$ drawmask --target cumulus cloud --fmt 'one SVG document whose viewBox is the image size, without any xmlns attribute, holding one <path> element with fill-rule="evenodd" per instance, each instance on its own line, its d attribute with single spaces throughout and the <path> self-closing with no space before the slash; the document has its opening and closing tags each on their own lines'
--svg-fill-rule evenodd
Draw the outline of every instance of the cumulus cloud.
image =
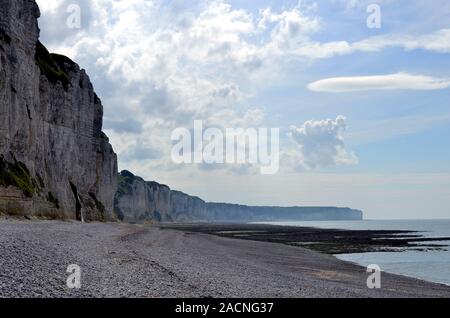
<svg viewBox="0 0 450 318">
<path fill-rule="evenodd" d="M 341 165 L 356 164 L 358 160 L 355 154 L 347 150 L 344 140 L 343 134 L 346 129 L 346 118 L 342 116 L 338 116 L 335 120 L 330 119 L 317 121 L 311 120 L 306 122 L 300 127 L 292 126 L 289 134 L 291 138 L 299 147 L 296 153 L 299 163 L 308 169 Z"/>
<path fill-rule="evenodd" d="M 380 90 L 433 90 L 444 89 L 450 87 L 450 79 L 444 79 L 421 75 L 416 75 L 405 73 L 395 73 L 397 74 L 382 75 L 368 76 L 340 77 L 324 79 L 309 84 L 308 87 L 311 91 L 320 92 L 325 92 L 338 93 L 359 91 Z"/>
<path fill-rule="evenodd" d="M 264 107 L 255 107 L 246 102 L 254 83 L 262 78 L 272 78 L 281 55 L 308 40 L 308 35 L 318 30 L 320 26 L 319 18 L 306 13 L 313 8 L 303 8 L 299 5 L 276 12 L 266 9 L 255 15 L 245 10 L 234 8 L 225 1 L 204 1 L 186 5 L 184 1 L 132 0 L 122 1 L 86 0 L 70 1 L 80 6 L 82 14 L 82 28 L 74 30 L 66 27 L 68 0 L 57 0 L 50 5 L 45 1 L 38 1 L 42 10 L 41 26 L 44 40 L 51 50 L 68 55 L 88 70 L 105 106 L 105 126 L 122 162 L 151 158 L 156 165 L 164 164 L 153 158 L 170 153 L 170 135 L 172 130 L 179 127 L 192 128 L 194 120 L 203 120 L 205 125 L 222 128 L 231 127 L 249 127 L 261 124 L 264 117 Z M 126 135 L 133 134 L 133 144 L 127 141 Z M 148 146 L 149 138 L 158 141 Z M 167 157 L 160 160 L 171 160 Z M 132 113 L 134 119 L 129 119 Z"/>
<path fill-rule="evenodd" d="M 77 37 L 81 31 L 88 32 L 93 23 L 92 8 L 92 0 L 79 0 L 75 1 L 69 0 L 61 0 L 41 1 L 37 1 L 41 12 L 40 24 L 45 25 L 45 31 L 46 37 L 51 38 L 56 43 L 60 43 L 71 37 Z M 72 28 L 68 26 L 68 22 L 71 12 L 71 5 L 76 4 L 81 9 L 79 10 L 80 16 L 80 28 Z"/>
<path fill-rule="evenodd" d="M 317 15 L 316 5 L 306 6 L 303 0 L 296 5 L 278 10 L 263 8 L 257 12 L 234 7 L 224 0 L 189 2 L 178 0 L 169 1 L 159 0 L 58 0 L 52 1 L 38 0 L 42 13 L 40 21 L 43 42 L 53 51 L 67 55 L 87 69 L 105 106 L 105 125 L 121 161 L 125 165 L 129 164 L 134 154 L 139 158 L 156 157 L 160 154 L 161 160 L 148 160 L 140 165 L 147 168 L 150 161 L 156 165 L 166 164 L 171 145 L 170 136 L 173 129 L 180 127 L 192 128 L 193 120 L 203 120 L 207 126 L 226 127 L 245 127 L 261 124 L 264 119 L 264 107 L 255 107 L 248 102 L 258 88 L 282 75 L 292 59 L 307 62 L 360 51 L 369 52 L 380 50 L 387 47 L 401 47 L 407 49 L 421 49 L 439 52 L 450 52 L 450 29 L 418 37 L 394 36 L 374 37 L 356 42 L 338 40 L 319 42 L 313 36 L 324 29 L 323 19 Z M 66 24 L 68 4 L 80 4 L 82 16 L 80 29 L 69 29 Z M 133 134 L 134 144 L 129 143 L 129 134 Z M 148 145 L 148 139 L 157 140 L 154 144 Z M 132 113 L 135 120 L 128 120 Z"/>
</svg>

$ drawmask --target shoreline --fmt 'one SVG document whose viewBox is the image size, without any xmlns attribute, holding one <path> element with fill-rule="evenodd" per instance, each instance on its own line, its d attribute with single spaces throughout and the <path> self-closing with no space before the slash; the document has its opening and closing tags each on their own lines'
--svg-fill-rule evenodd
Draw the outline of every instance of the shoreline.
<svg viewBox="0 0 450 318">
<path fill-rule="evenodd" d="M 382 288 L 377 290 L 368 289 L 366 285 L 368 275 L 363 267 L 305 248 L 277 243 L 229 238 L 200 233 L 170 229 L 165 225 L 135 225 L 119 223 L 80 223 L 76 222 L 0 220 L 0 248 L 2 252 L 0 280 L 0 297 L 39 298 L 45 297 L 82 298 L 114 298 L 119 297 L 148 298 L 371 298 L 450 297 L 450 287 L 403 276 L 382 273 Z M 82 270 L 82 289 L 69 291 L 65 285 L 67 277 L 66 269 L 69 264 L 78 264 Z"/>
<path fill-rule="evenodd" d="M 439 281 L 435 281 L 421 277 L 415 276 L 411 274 L 390 271 L 388 270 L 382 270 L 383 273 L 387 273 L 389 274 L 401 276 L 418 280 L 429 283 L 442 285 L 447 286 L 450 288 L 450 283 L 443 282 Z M 338 257 L 338 255 L 334 255 L 337 259 L 341 261 L 346 262 L 365 268 L 365 265 L 354 261 L 341 258 Z"/>
<path fill-rule="evenodd" d="M 189 224 L 165 225 L 170 228 L 209 234 L 224 237 L 249 240 L 272 242 L 271 236 L 278 236 L 282 233 L 284 239 L 278 240 L 277 238 L 278 243 L 302 247 L 330 255 L 341 261 L 350 263 L 361 267 L 365 269 L 369 265 L 350 259 L 346 259 L 338 256 L 345 255 L 370 254 L 380 252 L 401 253 L 413 250 L 418 251 L 439 251 L 448 248 L 448 245 L 444 244 L 418 245 L 413 243 L 424 241 L 438 242 L 443 241 L 448 241 L 450 238 L 446 237 L 441 237 L 425 238 L 420 231 L 400 230 L 356 230 L 300 226 L 273 224 L 261 222 L 252 222 L 244 224 Z M 446 282 L 418 276 L 413 273 L 407 273 L 388 269 L 381 272 L 412 278 L 431 283 L 446 285 L 450 287 L 450 283 Z M 363 245 L 355 249 L 344 246 L 333 237 L 337 232 L 342 237 L 354 235 L 356 233 L 360 233 L 355 243 L 357 245 L 363 242 Z M 300 244 L 296 244 L 292 240 L 298 240 L 302 242 L 307 241 L 308 245 Z M 376 240 L 376 244 L 366 243 L 365 239 Z M 319 244 L 329 244 L 333 246 L 325 248 Z M 395 246 L 390 246 L 393 237 Z M 379 245 L 380 240 L 384 243 Z M 245 233 L 245 237 L 241 236 Z"/>
<path fill-rule="evenodd" d="M 305 227 L 256 223 L 235 224 L 231 223 L 208 223 L 172 224 L 166 223 L 160 227 L 190 232 L 208 234 L 229 238 L 236 238 L 244 240 L 270 242 L 302 247 L 331 255 L 369 253 L 367 252 L 401 252 L 413 249 L 420 251 L 441 250 L 448 248 L 449 244 L 439 244 L 435 242 L 445 242 L 450 241 L 450 237 L 426 237 L 417 231 L 409 230 L 355 230 L 331 228 Z"/>
<path fill-rule="evenodd" d="M 430 284 L 434 284 L 440 286 L 445 286 L 450 288 L 450 284 L 444 282 L 434 281 L 428 280 L 423 278 L 405 274 L 403 273 L 398 273 L 382 270 L 382 273 L 404 278 L 408 279 L 412 279 L 423 283 Z M 359 267 L 364 272 L 367 268 L 365 265 L 354 261 L 344 259 L 339 257 L 340 254 L 326 254 L 331 256 L 338 261 L 353 265 Z M 184 231 L 190 231 L 186 229 L 188 228 L 191 230 L 196 227 L 201 226 L 199 227 L 209 226 L 205 224 L 177 224 L 175 228 L 169 225 L 165 225 L 169 228 Z M 258 222 L 247 223 L 244 225 L 262 225 L 270 228 L 271 227 L 277 228 L 280 227 L 292 228 L 295 226 L 283 225 L 275 225 L 267 223 Z M 337 229 L 320 228 L 310 227 L 311 228 L 301 227 L 297 227 L 300 229 L 306 229 L 329 230 L 333 231 Z M 394 232 L 403 233 L 421 233 L 417 231 L 405 231 L 399 230 Z M 231 225 L 229 224 L 208 224 L 215 226 L 225 226 L 227 227 Z M 217 236 L 221 237 L 222 236 L 213 233 L 209 233 L 205 235 Z M 229 239 L 240 240 L 248 240 L 234 237 Z M 241 226 L 244 224 L 231 224 L 232 226 Z M 374 253 L 372 252 L 358 252 L 353 254 L 366 253 Z M 176 227 L 180 227 L 180 225 L 184 229 L 176 229 Z M 272 243 L 275 244 L 287 244 L 285 243 Z M 325 255 L 324 253 L 320 252 L 318 253 Z M 341 231 L 347 231 L 346 229 Z M 194 228 L 189 228 L 192 226 Z"/>
<path fill-rule="evenodd" d="M 384 270 L 382 271 L 390 274 L 399 275 L 421 280 L 432 283 L 441 284 L 445 285 L 450 287 L 450 282 L 444 281 L 434 280 L 431 278 L 426 278 L 415 275 L 412 273 L 407 273 L 398 271 L 388 270 Z M 412 221 L 427 222 L 446 221 L 450 221 L 450 218 L 441 218 L 437 219 L 365 219 L 361 221 L 373 221 L 377 222 L 384 221 L 399 221 L 408 222 Z M 272 225 L 281 226 L 289 226 L 291 225 L 277 224 L 273 223 L 284 223 L 299 222 L 294 220 L 295 221 L 271 222 L 251 222 L 247 224 L 251 224 Z M 333 254 L 337 259 L 355 264 L 364 267 L 368 266 L 363 263 L 355 261 L 350 259 L 342 258 L 340 254 Z M 428 231 L 417 231 L 413 233 L 416 233 L 422 235 Z M 329 227 L 320 227 L 316 226 L 315 228 L 324 229 L 332 229 Z M 362 254 L 371 253 L 377 253 L 375 252 L 366 252 Z M 335 221 L 323 221 L 326 222 L 337 222 Z M 353 255 L 358 253 L 348 254 L 346 255 Z M 310 221 L 302 222 L 307 223 Z M 346 221 L 339 221 L 342 222 L 348 222 Z M 316 222 L 315 220 L 311 222 Z"/>
</svg>

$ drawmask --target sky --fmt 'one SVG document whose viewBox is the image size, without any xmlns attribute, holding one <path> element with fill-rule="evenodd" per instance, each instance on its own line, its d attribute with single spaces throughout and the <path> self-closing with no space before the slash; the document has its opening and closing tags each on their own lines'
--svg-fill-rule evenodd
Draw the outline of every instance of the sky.
<svg viewBox="0 0 450 318">
<path fill-rule="evenodd" d="M 77 0 L 37 0 L 41 10 L 41 40 L 51 51 L 69 56 L 87 71 L 104 106 L 104 129 L 119 157 L 119 167 L 209 201 L 259 205 L 341 206 L 362 209 L 367 219 L 409 219 L 450 218 L 450 2 L 446 0 L 330 0 L 326 1 L 252 0 Z M 280 132 L 280 169 L 276 174 L 262 175 L 256 165 L 216 164 L 174 164 L 171 155 L 173 130 L 181 127 L 192 129 L 196 120 L 211 128 L 278 128 Z"/>
</svg>

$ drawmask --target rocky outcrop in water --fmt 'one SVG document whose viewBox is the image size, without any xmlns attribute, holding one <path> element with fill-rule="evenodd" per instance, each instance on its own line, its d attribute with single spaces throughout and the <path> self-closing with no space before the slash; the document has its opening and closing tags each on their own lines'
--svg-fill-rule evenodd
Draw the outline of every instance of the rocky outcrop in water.
<svg viewBox="0 0 450 318">
<path fill-rule="evenodd" d="M 0 213 L 18 215 L 85 220 L 106 220 L 113 216 L 113 205 L 117 184 L 117 159 L 108 139 L 102 130 L 103 107 L 85 71 L 67 57 L 50 53 L 38 40 L 40 32 L 36 21 L 40 14 L 39 9 L 34 0 L 0 0 Z"/>
<path fill-rule="evenodd" d="M 150 221 L 159 222 L 164 221 L 187 222 L 239 222 L 262 221 L 293 220 L 361 220 L 363 216 L 361 211 L 347 208 L 327 207 L 258 207 L 221 203 L 208 203 L 197 197 L 190 196 L 184 193 L 172 190 L 167 186 L 152 182 L 147 182 L 128 171 L 122 171 L 119 176 L 119 189 L 115 201 L 115 211 L 119 219 L 130 222 L 141 222 Z"/>
</svg>

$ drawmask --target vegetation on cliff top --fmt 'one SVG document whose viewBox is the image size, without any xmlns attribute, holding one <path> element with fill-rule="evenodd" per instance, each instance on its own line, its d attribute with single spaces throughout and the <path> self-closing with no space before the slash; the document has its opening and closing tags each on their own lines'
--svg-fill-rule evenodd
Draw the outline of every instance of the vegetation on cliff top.
<svg viewBox="0 0 450 318">
<path fill-rule="evenodd" d="M 116 196 L 119 199 L 125 195 L 131 193 L 132 189 L 131 186 L 136 178 L 131 172 L 124 170 L 118 176 L 118 188 Z"/>
<path fill-rule="evenodd" d="M 117 200 L 123 197 L 124 195 L 129 194 L 132 192 L 132 187 L 131 187 L 135 181 L 140 181 L 144 182 L 147 186 L 149 186 L 154 189 L 159 187 L 164 188 L 170 189 L 168 186 L 160 184 L 156 182 L 152 181 L 147 182 L 143 179 L 140 177 L 136 176 L 132 173 L 127 170 L 124 170 L 118 174 L 118 190 L 116 196 Z"/>
<path fill-rule="evenodd" d="M 69 62 L 74 63 L 66 57 L 60 55 L 54 54 L 50 54 L 43 44 L 38 40 L 36 47 L 35 60 L 41 71 L 43 75 L 45 75 L 50 82 L 54 84 L 61 82 L 65 90 L 67 91 L 70 84 L 70 80 L 68 75 L 66 71 L 59 66 L 65 62 Z"/>
</svg>

